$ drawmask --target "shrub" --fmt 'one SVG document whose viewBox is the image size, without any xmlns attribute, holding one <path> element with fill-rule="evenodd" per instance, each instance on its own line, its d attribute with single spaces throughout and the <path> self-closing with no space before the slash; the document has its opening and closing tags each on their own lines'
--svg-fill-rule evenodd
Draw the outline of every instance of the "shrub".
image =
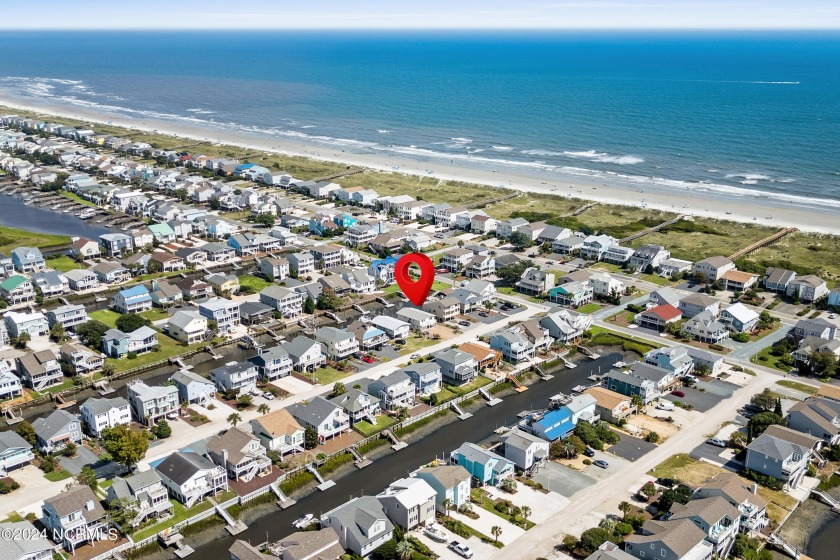
<svg viewBox="0 0 840 560">
<path fill-rule="evenodd" d="M 635 530 L 631 524 L 624 522 L 619 522 L 615 528 L 615 532 L 620 535 L 625 536 L 630 534 Z"/>
<path fill-rule="evenodd" d="M 585 459 L 582 461 L 584 465 L 588 465 L 587 466 L 592 464 L 592 461 L 589 459 Z"/>
<path fill-rule="evenodd" d="M 652 431 L 647 434 L 646 438 L 645 438 L 647 442 L 653 443 L 657 443 L 660 441 L 660 437 L 658 433 Z"/>
</svg>

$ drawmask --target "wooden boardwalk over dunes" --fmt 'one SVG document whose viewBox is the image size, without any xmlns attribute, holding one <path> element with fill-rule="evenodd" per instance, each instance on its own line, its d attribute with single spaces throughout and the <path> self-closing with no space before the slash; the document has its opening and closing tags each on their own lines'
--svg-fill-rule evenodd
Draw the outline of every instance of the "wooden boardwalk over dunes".
<svg viewBox="0 0 840 560">
<path fill-rule="evenodd" d="M 766 246 L 773 244 L 786 236 L 797 231 L 797 228 L 785 228 L 777 232 L 744 248 L 729 256 L 729 260 L 733 261 L 750 254 Z"/>
<path fill-rule="evenodd" d="M 639 231 L 619 240 L 619 243 L 626 243 L 634 240 L 674 224 L 685 218 L 683 216 L 678 216 L 669 220 L 652 227 Z"/>
</svg>

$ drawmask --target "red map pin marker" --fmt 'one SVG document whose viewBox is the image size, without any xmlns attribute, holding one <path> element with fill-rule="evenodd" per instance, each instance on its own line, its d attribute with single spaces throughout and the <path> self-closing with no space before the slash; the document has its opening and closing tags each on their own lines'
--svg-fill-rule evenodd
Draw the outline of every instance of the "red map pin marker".
<svg viewBox="0 0 840 560">
<path fill-rule="evenodd" d="M 413 304 L 419 307 L 424 303 L 430 292 L 434 279 L 434 265 L 432 260 L 424 254 L 420 253 L 411 253 L 403 255 L 397 262 L 394 271 L 395 278 L 398 285 Z M 411 264 L 415 264 L 419 266 L 420 270 L 420 278 L 415 281 L 411 278 L 408 271 Z"/>
</svg>

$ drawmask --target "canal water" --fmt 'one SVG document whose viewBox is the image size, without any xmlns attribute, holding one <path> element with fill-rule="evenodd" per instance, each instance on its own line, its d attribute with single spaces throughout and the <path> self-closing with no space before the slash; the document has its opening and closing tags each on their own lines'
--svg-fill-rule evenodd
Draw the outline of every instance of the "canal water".
<svg viewBox="0 0 840 560">
<path fill-rule="evenodd" d="M 807 544 L 806 555 L 815 560 L 837 560 L 838 556 L 838 535 L 840 535 L 840 517 L 835 515 L 816 532 L 810 539 Z"/>
<path fill-rule="evenodd" d="M 317 491 L 302 498 L 288 509 L 276 511 L 253 522 L 247 530 L 236 537 L 254 543 L 279 540 L 294 531 L 291 525 L 294 520 L 306 513 L 320 515 L 359 495 L 372 495 L 380 492 L 389 484 L 434 459 L 446 456 L 465 441 L 479 442 L 490 437 L 498 427 L 513 424 L 518 421 L 518 413 L 524 410 L 546 407 L 551 396 L 561 392 L 569 393 L 576 385 L 588 383 L 588 377 L 594 373 L 608 370 L 622 355 L 615 354 L 584 362 L 574 369 L 554 371 L 554 378 L 545 382 L 537 382 L 526 391 L 505 397 L 501 403 L 493 407 L 483 407 L 474 412 L 472 417 L 463 421 L 456 420 L 425 436 L 401 451 L 384 456 L 365 468 L 353 471 L 338 481 L 335 487 L 324 492 Z M 195 556 L 199 558 L 227 558 L 229 548 L 234 541 L 234 537 L 223 537 L 198 547 Z"/>
<path fill-rule="evenodd" d="M 16 196 L 9 196 L 4 193 L 0 195 L 0 225 L 15 228 L 41 233 L 60 235 L 85 237 L 96 239 L 99 235 L 121 231 L 108 229 L 93 223 L 86 222 L 73 214 L 39 207 L 35 204 L 25 205 L 22 199 Z"/>
</svg>

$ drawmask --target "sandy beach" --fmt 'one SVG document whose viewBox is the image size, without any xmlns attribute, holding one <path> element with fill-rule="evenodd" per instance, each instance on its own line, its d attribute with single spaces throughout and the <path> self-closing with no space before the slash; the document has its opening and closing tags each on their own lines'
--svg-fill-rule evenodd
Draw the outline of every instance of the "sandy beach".
<svg viewBox="0 0 840 560">
<path fill-rule="evenodd" d="M 713 186 L 700 184 L 690 187 L 641 178 L 630 181 L 625 178 L 605 181 L 603 177 L 591 178 L 554 172 L 537 173 L 530 169 L 517 169 L 514 162 L 484 169 L 457 160 L 431 159 L 422 160 L 388 153 L 355 153 L 339 146 L 310 144 L 292 141 L 287 138 L 211 128 L 188 122 L 146 118 L 134 118 L 109 113 L 96 108 L 23 102 L 0 91 L 0 105 L 8 108 L 37 112 L 59 118 L 68 118 L 173 136 L 195 141 L 205 141 L 245 148 L 364 167 L 375 170 L 435 178 L 444 181 L 458 181 L 627 206 L 644 207 L 683 214 L 689 216 L 727 220 L 781 227 L 796 227 L 803 231 L 840 235 L 840 206 L 832 206 L 829 201 L 815 201 L 813 205 L 804 199 L 761 194 L 756 191 L 723 190 Z"/>
</svg>

